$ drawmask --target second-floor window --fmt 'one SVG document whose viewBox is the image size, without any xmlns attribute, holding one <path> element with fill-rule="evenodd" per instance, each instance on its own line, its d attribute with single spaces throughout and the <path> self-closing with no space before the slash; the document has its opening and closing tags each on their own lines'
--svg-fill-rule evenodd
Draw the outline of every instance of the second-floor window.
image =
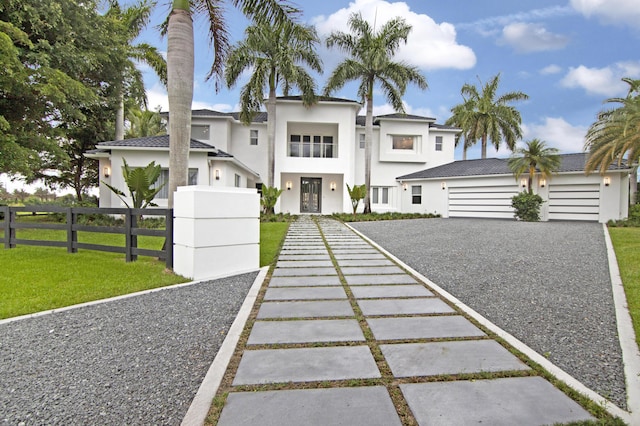
<svg viewBox="0 0 640 426">
<path fill-rule="evenodd" d="M 435 150 L 438 151 L 442 151 L 443 141 L 443 137 L 441 136 L 436 136 L 435 139 Z"/>
<path fill-rule="evenodd" d="M 416 137 L 409 135 L 392 135 L 392 150 L 414 150 L 415 143 Z"/>
<path fill-rule="evenodd" d="M 333 136 L 305 135 L 291 135 L 289 143 L 289 157 L 295 157 L 318 158 L 333 158 L 337 157 L 337 150 L 335 145 Z"/>
<path fill-rule="evenodd" d="M 258 145 L 258 130 L 254 129 L 251 129 L 250 132 L 250 145 Z"/>
<path fill-rule="evenodd" d="M 207 125 L 192 125 L 191 128 L 191 138 L 194 139 L 204 141 L 209 141 L 210 138 L 209 133 L 209 126 Z"/>
</svg>

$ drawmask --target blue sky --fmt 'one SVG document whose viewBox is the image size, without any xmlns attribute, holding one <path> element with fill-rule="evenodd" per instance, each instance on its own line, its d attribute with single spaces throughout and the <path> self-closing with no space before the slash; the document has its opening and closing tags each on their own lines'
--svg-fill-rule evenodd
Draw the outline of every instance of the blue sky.
<svg viewBox="0 0 640 426">
<path fill-rule="evenodd" d="M 407 44 L 401 48 L 397 58 L 420 68 L 430 85 L 426 92 L 410 86 L 404 98 L 407 113 L 435 117 L 440 124 L 450 117 L 450 108 L 462 101 L 460 89 L 464 83 L 478 84 L 501 72 L 501 92 L 522 91 L 531 98 L 517 104 L 523 119 L 524 141 L 536 137 L 565 152 L 582 152 L 584 134 L 607 98 L 624 95 L 627 86 L 619 80 L 623 77 L 640 78 L 640 0 L 486 0 L 412 1 L 398 2 L 378 0 L 342 1 L 338 0 L 300 1 L 296 3 L 304 11 L 301 20 L 316 27 L 323 41 L 332 30 L 348 31 L 346 22 L 350 13 L 360 10 L 365 18 L 380 25 L 391 17 L 402 16 L 414 27 Z M 213 83 L 203 81 L 213 58 L 206 40 L 206 27 L 203 19 L 196 19 L 194 24 L 196 43 L 196 74 L 193 107 L 225 111 L 237 111 L 240 85 L 232 89 L 215 92 Z M 168 109 L 166 91 L 148 69 L 145 76 L 150 107 L 162 106 L 163 111 Z M 324 73 L 317 76 L 318 88 L 322 88 L 326 78 L 342 58 L 341 54 L 321 46 L 319 50 L 324 64 Z M 233 41 L 240 40 L 247 22 L 228 2 L 226 15 Z M 151 25 L 141 38 L 166 51 L 166 39 L 162 39 Z M 373 113 L 380 114 L 394 112 L 378 92 Z M 333 95 L 356 99 L 356 87 L 352 83 Z M 167 12 L 167 5 L 157 7 L 153 20 L 158 23 Z M 507 156 L 510 152 L 502 148 L 498 153 L 490 147 L 488 156 Z M 480 156 L 479 144 L 467 154 L 470 159 Z M 456 159 L 463 155 L 458 148 Z"/>
</svg>

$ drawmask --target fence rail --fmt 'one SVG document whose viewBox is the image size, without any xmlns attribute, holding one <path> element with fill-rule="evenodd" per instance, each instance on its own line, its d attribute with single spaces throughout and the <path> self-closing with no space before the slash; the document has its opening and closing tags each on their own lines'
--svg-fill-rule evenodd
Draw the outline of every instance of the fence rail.
<svg viewBox="0 0 640 426">
<path fill-rule="evenodd" d="M 125 254 L 126 262 L 137 260 L 137 255 L 157 257 L 164 259 L 167 268 L 173 268 L 173 209 L 139 209 L 117 208 L 95 208 L 48 206 L 30 206 L 18 207 L 0 206 L 0 229 L 4 229 L 4 234 L 0 240 L 6 249 L 14 248 L 18 245 L 28 245 L 58 247 L 66 247 L 69 253 L 75 253 L 80 249 L 93 250 Z M 125 247 L 117 246 L 83 243 L 78 241 L 78 232 L 123 234 L 125 238 Z M 16 238 L 17 229 L 42 229 L 66 231 L 66 241 L 41 240 Z M 124 226 L 99 226 L 78 224 L 78 216 L 89 214 L 122 215 L 125 219 Z M 63 214 L 67 217 L 65 223 L 30 223 L 17 221 L 18 213 L 54 213 Z M 155 250 L 139 248 L 137 242 L 137 236 L 146 236 L 165 237 L 165 242 L 162 250 Z M 159 216 L 165 218 L 166 226 L 164 230 L 142 228 L 138 226 L 138 217 L 143 216 Z"/>
</svg>

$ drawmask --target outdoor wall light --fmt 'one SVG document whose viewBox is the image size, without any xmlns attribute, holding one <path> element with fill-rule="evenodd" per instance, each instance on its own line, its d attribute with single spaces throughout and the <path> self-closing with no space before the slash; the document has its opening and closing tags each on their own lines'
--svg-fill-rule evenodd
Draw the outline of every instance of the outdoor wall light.
<svg viewBox="0 0 640 426">
<path fill-rule="evenodd" d="M 291 190 L 292 188 L 292 181 L 287 181 L 286 184 L 286 188 L 287 190 Z"/>
<path fill-rule="evenodd" d="M 402 184 L 403 190 L 404 190 L 406 191 L 408 187 L 409 186 L 405 183 Z"/>
<path fill-rule="evenodd" d="M 110 168 L 109 166 L 105 166 L 103 169 L 103 174 L 105 178 L 108 178 L 110 176 L 111 172 Z"/>
<path fill-rule="evenodd" d="M 546 179 L 541 179 L 540 181 L 540 185 L 543 189 L 546 185 Z"/>
<path fill-rule="evenodd" d="M 221 170 L 217 169 L 215 171 L 215 180 L 220 180 L 220 171 Z"/>
<path fill-rule="evenodd" d="M 604 179 L 604 184 L 605 186 L 609 186 L 611 182 L 611 180 L 609 176 L 605 176 Z"/>
<path fill-rule="evenodd" d="M 335 191 L 336 187 L 336 182 L 332 182 L 331 181 L 330 186 L 331 191 Z"/>
<path fill-rule="evenodd" d="M 522 188 L 526 188 L 527 184 L 527 180 L 526 178 L 522 178 L 520 182 Z"/>
<path fill-rule="evenodd" d="M 446 184 L 445 182 L 441 182 L 441 189 L 444 190 L 446 189 Z"/>
</svg>

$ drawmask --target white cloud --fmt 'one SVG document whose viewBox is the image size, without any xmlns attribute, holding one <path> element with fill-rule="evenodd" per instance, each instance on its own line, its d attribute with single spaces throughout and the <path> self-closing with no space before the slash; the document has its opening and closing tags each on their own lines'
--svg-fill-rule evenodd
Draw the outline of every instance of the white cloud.
<svg viewBox="0 0 640 426">
<path fill-rule="evenodd" d="M 572 7 L 586 17 L 595 16 L 605 23 L 627 25 L 631 27 L 640 28 L 640 2 L 636 0 L 571 0 L 570 3 Z"/>
<path fill-rule="evenodd" d="M 498 33 L 498 28 L 506 26 L 514 22 L 532 21 L 567 16 L 576 13 L 571 7 L 565 6 L 554 6 L 546 8 L 531 10 L 508 15 L 496 16 L 481 19 L 473 22 L 456 24 L 457 28 L 462 29 L 471 30 L 485 36 L 494 35 Z"/>
<path fill-rule="evenodd" d="M 552 64 L 543 68 L 538 72 L 543 75 L 548 75 L 560 73 L 563 69 L 559 66 L 554 64 Z"/>
<path fill-rule="evenodd" d="M 551 33 L 540 24 L 532 23 L 517 22 L 507 25 L 503 28 L 501 42 L 510 46 L 520 53 L 527 53 L 562 49 L 568 44 L 569 38 L 563 35 Z"/>
<path fill-rule="evenodd" d="M 583 88 L 588 94 L 601 95 L 611 97 L 625 94 L 628 86 L 620 80 L 624 77 L 636 78 L 640 77 L 640 62 L 630 62 L 621 62 L 602 68 L 589 68 L 583 65 L 576 67 L 572 67 L 561 81 L 561 85 L 568 88 Z"/>
<path fill-rule="evenodd" d="M 568 153 L 583 152 L 584 138 L 588 128 L 581 126 L 574 126 L 569 123 L 560 117 L 545 117 L 542 123 L 523 125 L 523 140 L 529 140 L 535 138 L 545 141 L 547 146 L 559 149 L 562 153 Z M 524 145 L 520 141 L 519 146 Z"/>
<path fill-rule="evenodd" d="M 470 47 L 458 44 L 456 40 L 456 31 L 454 25 L 444 22 L 438 25 L 429 15 L 413 13 L 405 2 L 392 3 L 382 0 L 355 0 L 346 8 L 341 9 L 327 17 L 323 15 L 315 18 L 311 21 L 316 27 L 320 35 L 324 37 L 334 31 L 349 32 L 347 21 L 352 12 L 361 12 L 364 19 L 371 23 L 375 22 L 376 28 L 379 28 L 390 19 L 396 17 L 403 17 L 413 28 L 406 45 L 402 45 L 398 51 L 397 58 L 422 69 L 441 69 L 445 68 L 464 69 L 472 68 L 476 63 L 476 56 Z"/>
<path fill-rule="evenodd" d="M 147 98 L 148 102 L 147 102 L 149 109 L 154 110 L 159 106 L 163 112 L 169 111 L 168 96 L 164 86 L 157 84 L 150 89 L 146 91 Z M 223 103 L 215 104 L 194 100 L 192 103 L 192 109 L 208 109 L 221 112 L 226 112 L 237 111 L 239 110 L 237 106 L 233 106 L 229 104 Z"/>
</svg>

